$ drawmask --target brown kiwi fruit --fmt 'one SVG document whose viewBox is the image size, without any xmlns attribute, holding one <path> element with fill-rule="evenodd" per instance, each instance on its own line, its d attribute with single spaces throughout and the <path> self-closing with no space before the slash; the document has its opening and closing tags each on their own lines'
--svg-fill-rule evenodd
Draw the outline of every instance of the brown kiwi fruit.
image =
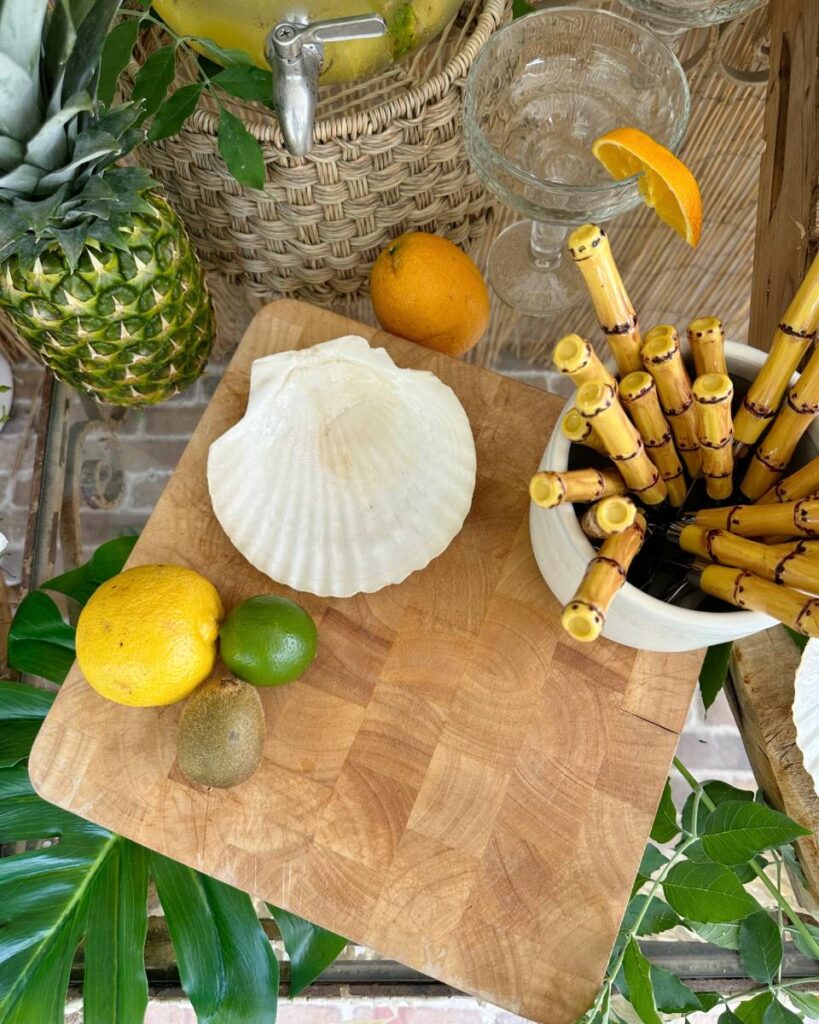
<svg viewBox="0 0 819 1024">
<path fill-rule="evenodd" d="M 195 691 L 185 704 L 180 721 L 177 740 L 177 759 L 182 772 L 192 781 L 208 787 L 229 788 L 238 785 L 252 776 L 261 762 L 266 730 L 262 704 L 257 689 L 224 671 L 214 675 Z"/>
</svg>

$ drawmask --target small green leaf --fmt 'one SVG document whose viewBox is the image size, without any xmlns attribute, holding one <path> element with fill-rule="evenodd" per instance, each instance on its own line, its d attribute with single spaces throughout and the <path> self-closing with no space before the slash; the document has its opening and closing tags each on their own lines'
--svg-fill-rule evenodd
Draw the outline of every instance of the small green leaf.
<svg viewBox="0 0 819 1024">
<path fill-rule="evenodd" d="M 144 117 L 152 115 L 159 109 L 174 78 L 175 68 L 176 45 L 167 45 L 154 50 L 148 57 L 136 75 L 132 95 L 133 101 L 143 101 Z"/>
<path fill-rule="evenodd" d="M 688 919 L 684 924 L 707 941 L 722 948 L 735 950 L 739 949 L 739 923 L 729 923 L 717 924 L 695 921 Z"/>
<path fill-rule="evenodd" d="M 670 842 L 679 832 L 679 828 L 669 780 L 666 781 L 650 834 L 651 839 L 658 843 Z"/>
<path fill-rule="evenodd" d="M 650 979 L 654 994 L 654 999 L 658 1010 L 665 1013 L 679 1013 L 698 1012 L 707 1008 L 696 993 L 686 985 L 673 973 L 665 969 L 652 964 L 650 970 Z"/>
<path fill-rule="evenodd" d="M 742 920 L 739 927 L 739 954 L 744 967 L 750 977 L 759 982 L 770 983 L 775 977 L 783 958 L 783 948 L 778 926 L 768 913 L 764 910 L 750 915 Z"/>
<path fill-rule="evenodd" d="M 534 8 L 525 0 L 513 0 L 512 8 L 513 20 L 526 15 L 533 12 Z"/>
<path fill-rule="evenodd" d="M 754 898 L 747 893 L 734 874 L 727 868 L 717 864 L 701 864 L 682 862 L 671 867 L 663 884 L 666 900 L 681 917 L 707 923 L 722 923 L 738 921 L 760 909 Z"/>
<path fill-rule="evenodd" d="M 229 67 L 233 65 L 252 65 L 252 59 L 246 51 L 233 48 L 222 47 L 213 40 L 208 37 L 197 37 L 195 41 L 212 57 L 225 67 Z"/>
<path fill-rule="evenodd" d="M 790 990 L 787 997 L 801 1010 L 807 1014 L 810 1019 L 819 1019 L 819 996 L 806 992 L 799 992 Z"/>
<path fill-rule="evenodd" d="M 662 900 L 657 897 L 649 898 L 647 894 L 638 894 L 630 900 L 620 928 L 624 930 L 631 931 L 639 915 L 644 914 L 635 934 L 642 936 L 658 934 L 676 926 L 681 923 L 679 916 Z"/>
<path fill-rule="evenodd" d="M 807 644 L 809 638 L 805 635 L 796 631 L 785 625 L 785 630 L 788 634 L 800 653 L 803 652 Z"/>
<path fill-rule="evenodd" d="M 745 1024 L 762 1024 L 764 1014 L 774 999 L 772 992 L 765 992 L 739 1004 L 734 1008 L 734 1012 L 737 1018 Z"/>
<path fill-rule="evenodd" d="M 58 608 L 52 599 L 40 591 L 34 591 L 21 602 L 13 619 L 8 638 L 7 654 L 9 666 L 19 671 L 26 672 L 59 683 L 63 681 L 74 660 L 74 629 L 65 623 Z"/>
<path fill-rule="evenodd" d="M 627 998 L 642 1021 L 646 1024 L 662 1024 L 655 1002 L 653 990 L 650 978 L 651 968 L 649 961 L 645 958 L 633 938 L 627 945 L 623 961 L 623 973 L 627 991 Z"/>
<path fill-rule="evenodd" d="M 248 187 L 261 190 L 265 187 L 265 170 L 263 153 L 258 142 L 250 133 L 241 120 L 225 108 L 221 108 L 218 132 L 218 148 L 229 171 L 238 182 Z"/>
<path fill-rule="evenodd" d="M 245 100 L 267 103 L 271 103 L 273 92 L 272 74 L 253 65 L 236 65 L 223 69 L 213 76 L 212 82 L 229 94 Z"/>
<path fill-rule="evenodd" d="M 137 541 L 138 536 L 124 536 L 107 542 L 98 547 L 87 562 L 45 583 L 43 589 L 55 591 L 70 597 L 83 606 L 101 584 L 121 572 Z"/>
<path fill-rule="evenodd" d="M 749 790 L 742 790 L 720 780 L 712 780 L 703 784 L 703 792 L 717 806 L 728 801 L 753 801 L 753 793 Z M 696 793 L 691 793 L 684 804 L 681 817 L 682 827 L 684 831 L 695 834 L 700 834 L 694 829 L 693 814 L 696 797 Z M 710 812 L 701 800 L 698 812 L 698 828 L 702 824 Z"/>
<path fill-rule="evenodd" d="M 268 904 L 269 909 L 279 930 L 290 961 L 291 969 L 290 998 L 295 997 L 312 983 L 338 956 L 347 944 L 347 939 L 313 924 L 293 914 Z"/>
<path fill-rule="evenodd" d="M 782 1003 L 775 998 L 765 1010 L 762 1018 L 763 1024 L 802 1024 L 802 1019 Z"/>
<path fill-rule="evenodd" d="M 708 647 L 699 673 L 699 686 L 704 706 L 706 710 L 711 706 L 722 688 L 727 677 L 732 650 L 732 641 Z"/>
<path fill-rule="evenodd" d="M 178 133 L 189 116 L 196 110 L 204 84 L 200 82 L 195 82 L 177 89 L 165 102 L 156 115 L 147 136 L 149 142 L 155 142 Z"/>
<path fill-rule="evenodd" d="M 696 991 L 695 994 L 699 1000 L 702 1007 L 705 1011 L 712 1009 L 722 1001 L 722 996 L 719 992 L 704 990 L 706 991 Z"/>
<path fill-rule="evenodd" d="M 795 945 L 802 954 L 814 960 L 819 959 L 811 948 L 807 944 L 800 931 L 790 926 L 789 931 Z M 804 927 L 814 940 L 819 944 L 819 927 L 803 922 Z"/>
<path fill-rule="evenodd" d="M 719 1015 L 717 1024 L 743 1024 L 742 1018 L 739 1017 L 728 1008 Z"/>
<path fill-rule="evenodd" d="M 98 92 L 99 99 L 106 107 L 111 104 L 115 95 L 119 78 L 129 61 L 140 29 L 141 19 L 129 17 L 114 26 L 106 39 L 102 53 L 99 77 Z"/>
<path fill-rule="evenodd" d="M 743 801 L 729 801 L 718 806 L 702 824 L 701 832 L 704 852 L 713 860 L 721 864 L 736 865 L 745 863 L 762 850 L 779 847 L 811 832 L 784 815 L 758 803 Z"/>
<path fill-rule="evenodd" d="M 668 862 L 668 858 L 655 846 L 649 842 L 644 851 L 635 881 L 632 888 L 632 896 L 658 871 Z"/>
</svg>

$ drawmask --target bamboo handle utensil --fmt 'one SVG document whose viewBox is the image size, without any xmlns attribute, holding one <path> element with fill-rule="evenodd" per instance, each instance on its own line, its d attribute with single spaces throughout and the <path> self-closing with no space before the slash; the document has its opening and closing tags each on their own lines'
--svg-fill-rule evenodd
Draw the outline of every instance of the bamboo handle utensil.
<svg viewBox="0 0 819 1024">
<path fill-rule="evenodd" d="M 579 413 L 576 409 L 572 408 L 564 416 L 561 422 L 562 434 L 571 442 L 584 445 L 602 454 L 607 454 L 606 449 L 591 425 Z"/>
<path fill-rule="evenodd" d="M 592 539 L 603 539 L 622 532 L 634 523 L 637 513 L 637 507 L 632 499 L 626 495 L 614 495 L 601 500 L 586 510 L 580 521 L 581 527 L 586 535 Z"/>
<path fill-rule="evenodd" d="M 744 537 L 762 537 L 780 535 L 787 537 L 808 536 L 819 536 L 819 500 L 807 498 L 793 502 L 759 505 L 738 505 L 697 511 L 692 518 L 685 517 L 683 522 L 711 528 L 725 529 Z"/>
<path fill-rule="evenodd" d="M 621 380 L 619 387 L 620 398 L 629 415 L 639 431 L 649 457 L 657 468 L 666 484 L 669 503 L 676 508 L 683 504 L 686 493 L 684 469 L 675 449 L 670 427 L 661 410 L 654 378 L 643 370 L 630 373 Z"/>
<path fill-rule="evenodd" d="M 627 293 L 615 262 L 607 235 L 601 227 L 593 224 L 586 224 L 574 230 L 568 240 L 569 252 L 582 274 L 592 300 L 598 320 L 613 353 L 621 376 L 641 368 L 640 356 L 641 338 L 636 314 Z"/>
<path fill-rule="evenodd" d="M 598 357 L 590 341 L 576 334 L 568 334 L 557 342 L 553 355 L 554 366 L 562 373 L 570 377 L 578 388 L 588 380 L 600 379 L 614 387 L 616 383 L 614 376 Z"/>
<path fill-rule="evenodd" d="M 734 606 L 767 614 L 795 630 L 808 636 L 819 637 L 819 600 L 786 586 L 773 583 L 745 570 L 718 565 L 710 565 L 702 569 L 695 567 L 690 573 L 703 591 Z"/>
<path fill-rule="evenodd" d="M 683 550 L 704 560 L 750 571 L 772 582 L 788 586 L 814 594 L 819 594 L 819 557 L 802 548 L 803 542 L 789 545 L 785 551 L 737 535 L 721 529 L 710 529 L 693 524 L 678 529 L 670 528 L 668 536 L 677 541 Z"/>
<path fill-rule="evenodd" d="M 577 391 L 576 406 L 580 414 L 591 423 L 607 449 L 610 458 L 614 460 L 629 489 L 637 494 L 646 505 L 657 505 L 666 499 L 667 491 L 665 483 L 656 467 L 646 453 L 640 434 L 627 416 L 613 387 L 603 381 L 588 381 Z"/>
<path fill-rule="evenodd" d="M 754 446 L 778 409 L 791 377 L 807 349 L 819 324 L 819 253 L 807 271 L 776 332 L 767 358 L 749 389 L 735 418 L 734 432 L 737 442 L 747 446 Z"/>
<path fill-rule="evenodd" d="M 697 426 L 697 418 L 690 381 L 681 357 L 677 332 L 671 325 L 659 325 L 648 332 L 641 352 L 643 364 L 655 381 L 661 405 L 672 431 L 677 450 L 692 478 L 699 474 L 701 467 L 701 457 Z"/>
<path fill-rule="evenodd" d="M 708 373 L 728 374 L 724 348 L 725 333 L 722 322 L 718 318 L 709 316 L 696 319 L 689 324 L 687 331 L 687 335 L 694 363 L 696 375 L 701 376 Z"/>
<path fill-rule="evenodd" d="M 792 501 L 815 494 L 819 491 L 819 456 L 817 456 L 800 469 L 779 481 L 757 501 L 757 504 Z"/>
<path fill-rule="evenodd" d="M 752 500 L 758 499 L 774 485 L 787 467 L 799 441 L 819 413 L 819 349 L 816 349 L 799 377 L 791 389 L 772 426 L 759 443 L 740 486 L 742 493 Z"/>
<path fill-rule="evenodd" d="M 604 626 L 607 613 L 612 601 L 625 582 L 629 567 L 642 546 L 645 537 L 646 521 L 642 513 L 638 512 L 634 523 L 622 532 L 607 538 L 601 546 L 596 556 L 590 561 L 579 587 L 572 600 L 564 607 L 560 622 L 569 635 L 580 642 L 591 642 L 599 636 Z"/>
<path fill-rule="evenodd" d="M 562 472 L 546 471 L 536 473 L 531 479 L 529 488 L 531 499 L 540 507 L 548 509 L 566 503 L 580 503 L 593 502 L 607 496 L 626 493 L 627 488 L 624 479 L 616 469 L 594 469 L 590 468 Z"/>
<path fill-rule="evenodd" d="M 701 450 L 702 470 L 706 483 L 707 494 L 714 500 L 724 500 L 729 498 L 733 491 L 733 437 L 731 407 L 733 395 L 733 383 L 726 373 L 713 372 L 697 377 L 692 389 L 697 416 L 698 437 Z"/>
</svg>

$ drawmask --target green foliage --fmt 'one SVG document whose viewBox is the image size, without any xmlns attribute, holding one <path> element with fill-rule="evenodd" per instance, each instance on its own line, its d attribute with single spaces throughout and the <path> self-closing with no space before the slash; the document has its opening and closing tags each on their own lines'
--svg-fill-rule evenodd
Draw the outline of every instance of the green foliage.
<svg viewBox="0 0 819 1024">
<path fill-rule="evenodd" d="M 691 789 L 678 817 L 669 785 L 665 787 L 652 832 L 654 842 L 677 842 L 668 856 L 652 843 L 647 844 L 599 993 L 582 1020 L 583 1024 L 619 1024 L 636 1016 L 646 1024 L 655 1024 L 671 1016 L 688 1021 L 690 1015 L 724 1004 L 718 1024 L 793 1024 L 819 1016 L 819 996 L 794 991 L 805 979 L 782 979 L 781 972 L 785 948 L 794 946 L 817 962 L 817 976 L 807 980 L 819 983 L 819 927 L 804 923 L 777 885 L 784 865 L 793 859 L 791 842 L 806 832 L 799 825 L 765 805 L 751 793 L 715 780 L 701 785 L 678 760 L 675 765 Z M 673 929 L 687 931 L 719 947 L 737 951 L 747 976 L 761 986 L 741 996 L 726 997 L 714 992 L 695 992 L 675 974 L 649 961 L 637 939 Z M 765 909 L 745 886 L 761 881 L 776 902 L 775 912 Z M 626 1013 L 616 999 L 617 994 L 631 1005 Z M 770 851 L 767 861 L 759 856 L 762 850 Z"/>
<path fill-rule="evenodd" d="M 139 1024 L 144 1018 L 148 995 L 144 959 L 149 881 L 154 880 L 164 910 L 183 985 L 202 1024 L 275 1024 L 280 969 L 248 895 L 150 851 L 42 800 L 31 786 L 26 762 L 34 739 L 54 697 L 53 692 L 12 681 L 0 681 L 0 844 L 59 839 L 58 843 L 0 858 L 0 1023 L 8 1024 L 62 1024 L 70 969 L 80 943 L 84 950 L 84 1019 L 87 1024 Z M 74 658 L 74 631 L 62 619 L 54 601 L 38 590 L 22 601 L 9 633 L 9 660 L 23 671 L 60 682 Z M 283 911 L 274 910 L 290 957 L 294 985 L 308 985 L 340 952 L 345 940 Z M 84 604 L 99 584 L 121 570 L 136 538 L 123 538 L 102 546 L 86 564 L 44 585 Z"/>
<path fill-rule="evenodd" d="M 220 111 L 218 131 L 218 142 L 219 150 L 231 174 L 242 184 L 255 189 L 263 189 L 265 177 L 264 157 L 259 143 L 251 134 L 240 119 L 223 107 Z"/>
<path fill-rule="evenodd" d="M 727 677 L 732 651 L 732 642 L 710 646 L 706 651 L 699 675 L 699 687 L 705 710 L 709 708 L 722 688 Z"/>
</svg>

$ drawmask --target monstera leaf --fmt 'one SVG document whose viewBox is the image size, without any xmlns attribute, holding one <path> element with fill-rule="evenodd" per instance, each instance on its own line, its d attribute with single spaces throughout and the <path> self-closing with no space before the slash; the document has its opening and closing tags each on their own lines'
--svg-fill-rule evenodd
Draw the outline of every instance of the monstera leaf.
<svg viewBox="0 0 819 1024">
<path fill-rule="evenodd" d="M 72 962 L 81 943 L 84 951 L 84 1024 L 143 1024 L 149 992 L 144 961 L 149 881 L 154 877 L 184 985 L 201 1024 L 275 1024 L 279 967 L 249 895 L 156 854 L 40 799 L 31 785 L 26 762 L 36 733 L 53 700 L 53 692 L 14 681 L 0 681 L 0 844 L 25 843 L 25 851 L 0 858 L 0 1024 L 63 1024 L 65 999 Z M 16 666 L 34 675 L 44 665 L 46 679 L 62 678 L 73 657 L 73 631 L 60 617 L 56 604 L 39 590 L 23 601 L 10 631 L 9 652 L 17 652 Z M 294 977 L 312 979 L 337 956 L 345 941 L 289 914 L 290 933 L 284 935 Z M 85 604 L 97 586 L 120 571 L 133 545 L 133 537 L 104 545 L 86 565 L 45 585 Z"/>
</svg>

